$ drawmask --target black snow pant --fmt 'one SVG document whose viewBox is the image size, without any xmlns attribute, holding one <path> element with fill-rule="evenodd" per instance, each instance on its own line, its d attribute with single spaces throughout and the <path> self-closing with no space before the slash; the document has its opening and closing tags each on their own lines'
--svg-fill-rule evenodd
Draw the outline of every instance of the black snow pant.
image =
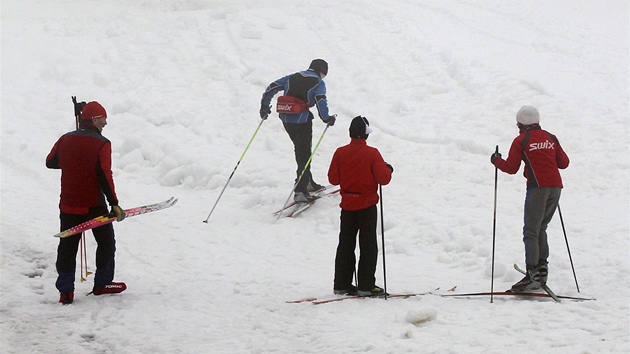
<svg viewBox="0 0 630 354">
<path fill-rule="evenodd" d="M 302 176 L 294 191 L 306 193 L 308 184 L 312 181 L 312 177 L 310 169 L 310 163 L 308 167 L 306 164 L 311 155 L 312 141 L 312 119 L 309 119 L 306 123 L 300 124 L 296 124 L 284 123 L 284 127 L 294 145 L 295 159 L 297 164 L 296 177 L 296 183 L 301 174 Z"/>
<path fill-rule="evenodd" d="M 378 250 L 376 230 L 377 226 L 377 207 L 375 205 L 365 209 L 356 211 L 341 210 L 339 242 L 337 249 L 335 261 L 335 266 L 334 289 L 339 290 L 344 290 L 349 289 L 351 285 L 356 263 L 355 252 L 357 233 L 358 233 L 360 253 L 357 276 L 358 282 L 357 286 L 359 290 L 372 290 L 375 285 L 375 274 L 377 262 Z"/>
<path fill-rule="evenodd" d="M 96 258 L 96 271 L 94 281 L 94 286 L 101 287 L 111 283 L 114 277 L 115 263 L 115 241 L 113 225 L 111 223 L 92 229 L 92 232 L 97 243 Z M 74 291 L 74 285 L 76 265 L 76 257 L 81 238 L 81 234 L 75 235 L 60 239 L 57 251 L 56 267 L 58 274 L 56 286 L 60 293 L 70 292 Z M 80 224 L 93 218 L 108 213 L 107 206 L 92 208 L 88 214 L 69 214 L 61 212 L 60 217 L 61 225 L 60 230 L 62 231 Z"/>
</svg>

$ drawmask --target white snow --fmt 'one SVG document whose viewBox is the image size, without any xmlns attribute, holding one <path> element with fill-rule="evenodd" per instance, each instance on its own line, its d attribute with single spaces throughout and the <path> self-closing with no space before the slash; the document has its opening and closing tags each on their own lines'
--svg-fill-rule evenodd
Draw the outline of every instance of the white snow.
<svg viewBox="0 0 630 354">
<path fill-rule="evenodd" d="M 582 353 L 630 352 L 629 275 L 629 6 L 627 1 L 509 1 L 496 0 L 358 1 L 146 0 L 132 1 L 8 0 L 2 2 L 1 234 L 0 351 L 6 353 Z M 542 126 L 558 136 L 572 163 L 562 174 L 565 186 L 560 204 L 581 293 L 577 292 L 558 215 L 550 225 L 550 286 L 559 294 L 595 297 L 597 301 L 553 303 L 549 300 L 481 297 L 465 299 L 428 295 L 403 299 L 348 300 L 321 305 L 285 303 L 289 300 L 332 297 L 333 266 L 338 232 L 338 197 L 324 198 L 298 218 L 277 220 L 271 215 L 288 197 L 296 170 L 291 143 L 275 114 L 262 124 L 207 225 L 203 222 L 260 122 L 258 112 L 261 93 L 272 80 L 307 67 L 313 58 L 324 58 L 331 66 L 326 80 L 330 110 L 340 117 L 325 135 L 312 163 L 316 181 L 323 184 L 334 149 L 347 143 L 351 117 L 366 115 L 375 129 L 369 140 L 396 169 L 391 184 L 383 188 L 387 290 L 393 293 L 418 292 L 489 291 L 491 283 L 494 170 L 488 159 L 497 144 L 505 155 L 516 133 L 515 114 L 523 104 L 539 108 Z M 54 285 L 58 222 L 59 172 L 45 168 L 44 159 L 57 138 L 74 127 L 71 97 L 98 101 L 108 110 L 109 120 L 103 134 L 113 142 L 114 176 L 122 208 L 179 197 L 176 207 L 115 224 L 118 250 L 116 280 L 127 282 L 128 290 L 120 295 L 89 297 L 93 276 L 82 284 L 77 278 L 75 303 L 62 307 Z M 494 288 L 502 291 L 521 278 L 511 264 L 523 264 L 522 211 L 525 183 L 520 170 L 515 176 L 499 173 Z M 88 266 L 93 272 L 95 243 L 88 232 Z M 314 121 L 314 144 L 326 126 Z M 381 254 L 376 279 L 383 286 Z"/>
</svg>

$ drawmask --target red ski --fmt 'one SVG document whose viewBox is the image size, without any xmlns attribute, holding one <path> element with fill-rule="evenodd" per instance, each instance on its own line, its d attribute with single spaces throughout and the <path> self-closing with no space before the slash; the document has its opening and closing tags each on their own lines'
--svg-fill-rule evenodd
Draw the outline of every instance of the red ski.
<svg viewBox="0 0 630 354">
<path fill-rule="evenodd" d="M 364 297 L 356 295 L 349 295 L 337 296 L 333 298 L 317 299 L 319 298 L 311 297 L 289 301 L 285 302 L 293 304 L 309 302 L 315 305 L 323 304 L 341 301 L 352 299 L 373 299 L 378 298 L 382 299 L 397 298 L 405 299 L 411 297 L 420 296 L 430 294 L 430 291 L 425 293 L 415 293 L 393 294 L 374 296 L 366 296 Z"/>
<path fill-rule="evenodd" d="M 111 223 L 116 220 L 116 216 L 111 213 L 108 213 L 63 231 L 54 235 L 54 237 L 64 238 L 104 225 Z M 124 210 L 127 218 L 164 209 L 172 206 L 177 202 L 176 198 L 172 197 L 169 199 L 162 202 L 133 208 Z"/>
<path fill-rule="evenodd" d="M 395 298 L 406 299 L 410 297 L 420 296 L 429 294 L 431 293 L 417 293 L 395 294 L 390 294 L 386 296 L 385 295 L 373 296 L 366 296 L 364 297 L 356 295 L 357 296 L 345 296 L 331 299 L 327 299 L 311 301 L 312 304 L 316 305 L 347 300 L 352 299 L 384 299 Z"/>
</svg>

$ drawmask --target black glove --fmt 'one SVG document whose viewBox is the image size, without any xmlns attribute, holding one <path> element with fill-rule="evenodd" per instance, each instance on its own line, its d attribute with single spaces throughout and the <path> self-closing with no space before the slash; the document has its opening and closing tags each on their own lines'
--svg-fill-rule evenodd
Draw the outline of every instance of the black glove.
<svg viewBox="0 0 630 354">
<path fill-rule="evenodd" d="M 336 113 L 335 115 L 329 116 L 327 121 L 325 123 L 329 126 L 333 126 L 335 124 L 336 118 Z"/>
<path fill-rule="evenodd" d="M 260 111 L 259 111 L 261 119 L 266 120 L 269 114 L 271 114 L 271 106 L 266 106 L 268 107 L 262 106 L 261 105 Z"/>
<path fill-rule="evenodd" d="M 111 213 L 116 216 L 116 221 L 120 222 L 121 221 L 125 219 L 126 215 L 125 211 L 117 205 L 115 205 L 111 207 Z"/>
<path fill-rule="evenodd" d="M 387 167 L 391 170 L 392 174 L 394 171 L 394 169 L 392 165 L 388 163 L 386 163 Z"/>
<path fill-rule="evenodd" d="M 497 158 L 501 158 L 502 157 L 501 153 L 497 152 L 496 152 L 492 154 L 490 159 L 491 163 L 495 164 L 494 163 L 494 162 Z"/>
</svg>

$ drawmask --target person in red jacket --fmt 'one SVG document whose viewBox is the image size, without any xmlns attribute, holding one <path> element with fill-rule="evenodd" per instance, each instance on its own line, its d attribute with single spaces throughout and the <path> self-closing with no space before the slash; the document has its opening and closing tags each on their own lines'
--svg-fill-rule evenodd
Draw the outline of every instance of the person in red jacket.
<svg viewBox="0 0 630 354">
<path fill-rule="evenodd" d="M 377 191 L 378 185 L 387 185 L 390 181 L 393 170 L 392 166 L 386 163 L 377 149 L 367 145 L 366 141 L 372 130 L 367 119 L 358 115 L 352 120 L 349 130 L 351 141 L 348 145 L 340 147 L 335 151 L 329 168 L 328 175 L 329 182 L 334 185 L 340 185 L 341 204 L 339 243 L 337 248 L 335 262 L 334 293 L 338 295 L 376 296 L 384 294 L 384 289 L 375 285 L 375 274 L 377 262 L 378 250 L 376 233 L 377 221 L 377 205 L 379 198 Z M 352 285 L 352 279 L 355 268 L 355 252 L 357 233 L 359 238 L 360 256 L 357 275 L 358 279 L 357 286 Z"/>
<path fill-rule="evenodd" d="M 111 142 L 100 133 L 107 124 L 107 115 L 105 109 L 96 101 L 88 103 L 83 107 L 78 129 L 67 133 L 60 137 L 46 158 L 46 167 L 53 169 L 61 169 L 60 224 L 61 231 L 80 224 L 93 218 L 108 213 L 106 198 L 111 208 L 111 212 L 116 215 L 118 222 L 126 218 L 123 209 L 119 207 L 111 169 Z M 96 257 L 96 270 L 93 291 L 94 295 L 117 293 L 126 290 L 126 284 L 122 282 L 113 282 L 115 265 L 115 240 L 112 223 L 92 229 L 97 244 Z M 76 256 L 81 236 L 80 234 L 60 239 L 57 251 L 56 267 L 58 274 L 56 286 L 60 293 L 60 302 L 64 304 L 72 304 L 74 296 L 74 286 L 76 263 Z"/>
<path fill-rule="evenodd" d="M 491 163 L 503 172 L 514 175 L 519 169 L 522 160 L 525 164 L 524 175 L 527 181 L 527 188 L 524 209 L 524 216 L 523 239 L 525 250 L 525 259 L 527 271 L 524 278 L 512 286 L 512 291 L 525 291 L 539 289 L 541 284 L 547 283 L 549 249 L 546 230 L 558 206 L 563 185 L 559 170 L 567 168 L 569 164 L 569 158 L 561 146 L 556 136 L 542 129 L 539 124 L 540 118 L 538 110 L 531 106 L 524 106 L 517 113 L 516 117 L 519 134 L 513 141 L 506 160 L 502 159 L 501 154 L 496 151 L 491 157 Z"/>
</svg>

